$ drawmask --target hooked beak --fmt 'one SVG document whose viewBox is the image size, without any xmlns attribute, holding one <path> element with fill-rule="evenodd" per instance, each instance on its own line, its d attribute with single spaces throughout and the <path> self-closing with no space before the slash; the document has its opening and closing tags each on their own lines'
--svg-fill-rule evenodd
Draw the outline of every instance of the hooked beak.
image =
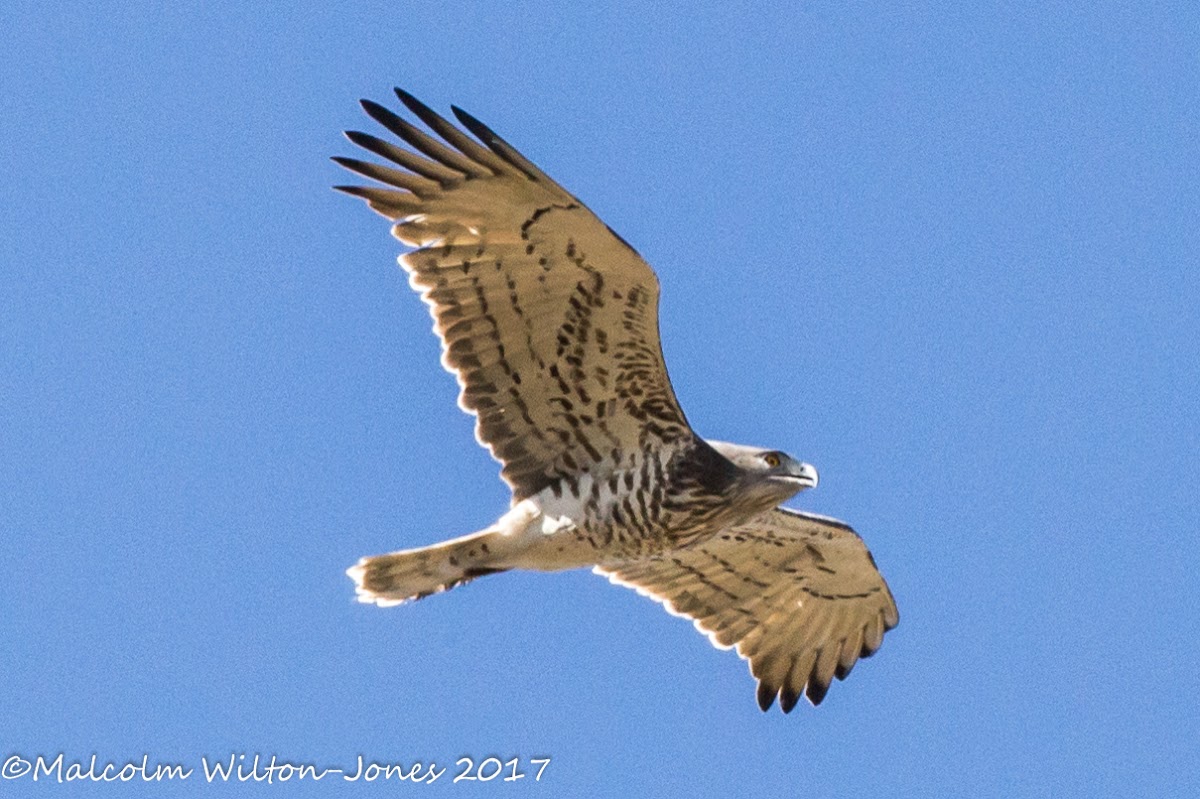
<svg viewBox="0 0 1200 799">
<path fill-rule="evenodd" d="M 791 464 L 787 473 L 783 475 L 779 475 L 779 478 L 795 484 L 799 485 L 800 490 L 814 488 L 818 485 L 819 480 L 819 476 L 815 467 L 810 464 L 796 461 Z"/>
</svg>

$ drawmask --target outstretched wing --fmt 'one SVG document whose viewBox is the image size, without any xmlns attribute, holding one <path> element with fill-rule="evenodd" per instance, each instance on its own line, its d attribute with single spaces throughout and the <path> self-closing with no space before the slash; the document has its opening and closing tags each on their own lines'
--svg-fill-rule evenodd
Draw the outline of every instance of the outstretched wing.
<svg viewBox="0 0 1200 799">
<path fill-rule="evenodd" d="M 778 694 L 783 711 L 789 713 L 803 694 L 815 705 L 822 701 L 834 677 L 844 680 L 858 659 L 875 653 L 886 631 L 898 624 L 898 612 L 891 594 L 861 538 L 843 522 L 780 508 L 764 513 L 701 544 L 641 560 L 595 567 L 597 572 L 662 603 L 673 614 L 686 616 L 720 648 L 735 646 L 759 682 L 757 697 L 761 709 L 768 709 Z"/>
<path fill-rule="evenodd" d="M 501 473 L 519 501 L 562 479 L 574 480 L 581 472 L 614 469 L 641 452 L 692 437 L 667 377 L 658 334 L 658 281 L 647 263 L 588 209 L 484 125 L 455 107 L 454 114 L 480 141 L 475 140 L 398 88 L 398 97 L 440 140 L 374 103 L 362 101 L 367 113 L 411 147 L 412 151 L 363 133 L 347 132 L 351 141 L 402 168 L 337 157 L 336 162 L 387 187 L 338 186 L 396 223 L 392 233 L 403 242 L 418 248 L 399 259 L 430 309 L 443 345 L 443 363 L 461 385 L 459 405 L 477 416 L 476 436 L 504 466 Z"/>
</svg>

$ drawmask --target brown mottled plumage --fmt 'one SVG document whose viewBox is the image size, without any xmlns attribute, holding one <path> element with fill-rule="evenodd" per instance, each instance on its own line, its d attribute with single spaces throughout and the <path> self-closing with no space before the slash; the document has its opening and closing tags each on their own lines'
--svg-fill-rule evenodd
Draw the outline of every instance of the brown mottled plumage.
<svg viewBox="0 0 1200 799">
<path fill-rule="evenodd" d="M 759 681 L 758 701 L 765 711 L 778 695 L 785 713 L 804 695 L 819 704 L 834 677 L 844 678 L 858 658 L 872 654 L 898 618 L 892 597 L 858 536 L 841 522 L 776 507 L 816 481 L 816 470 L 782 453 L 701 439 L 688 424 L 670 386 L 658 337 L 658 282 L 648 263 L 583 205 L 479 121 L 456 108 L 453 113 L 478 141 L 399 89 L 401 102 L 427 126 L 433 136 L 377 104 L 363 101 L 366 112 L 413 149 L 353 131 L 349 140 L 396 166 L 336 157 L 337 162 L 383 186 L 339 186 L 394 222 L 393 235 L 415 249 L 399 259 L 430 309 L 443 345 L 443 363 L 461 384 L 460 406 L 477 417 L 476 436 L 502 465 L 501 475 L 514 492 L 511 509 L 488 529 L 440 544 L 363 559 L 350 570 L 361 601 L 389 605 L 443 591 L 483 575 L 515 568 L 546 571 L 587 566 L 664 603 L 670 611 L 691 617 L 718 647 L 736 646 Z"/>
</svg>

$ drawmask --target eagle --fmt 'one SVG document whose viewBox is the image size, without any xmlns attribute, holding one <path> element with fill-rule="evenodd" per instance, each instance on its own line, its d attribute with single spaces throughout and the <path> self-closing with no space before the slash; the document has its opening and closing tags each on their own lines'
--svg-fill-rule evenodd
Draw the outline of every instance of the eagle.
<svg viewBox="0 0 1200 799">
<path fill-rule="evenodd" d="M 859 535 L 842 521 L 780 506 L 819 481 L 815 468 L 780 451 L 703 439 L 690 427 L 669 381 L 659 340 L 657 276 L 639 253 L 576 198 L 475 117 L 453 106 L 460 128 L 399 88 L 396 97 L 425 128 L 368 99 L 360 102 L 367 114 L 405 145 L 353 130 L 347 139 L 384 162 L 335 157 L 334 162 L 379 185 L 337 185 L 394 223 L 391 233 L 411 249 L 398 260 L 428 307 L 442 345 L 442 365 L 458 379 L 460 408 L 476 417 L 476 438 L 502 466 L 501 477 L 512 490 L 511 506 L 494 524 L 478 532 L 432 545 L 364 558 L 348 570 L 360 601 L 386 607 L 442 592 L 485 575 L 514 570 L 553 571 L 586 567 L 663 604 L 669 612 L 689 618 L 719 648 L 735 647 L 757 680 L 757 702 L 764 712 L 777 700 L 787 714 L 803 696 L 817 706 L 835 678 L 844 679 L 858 660 L 873 654 L 899 618 L 894 598 Z"/>
</svg>

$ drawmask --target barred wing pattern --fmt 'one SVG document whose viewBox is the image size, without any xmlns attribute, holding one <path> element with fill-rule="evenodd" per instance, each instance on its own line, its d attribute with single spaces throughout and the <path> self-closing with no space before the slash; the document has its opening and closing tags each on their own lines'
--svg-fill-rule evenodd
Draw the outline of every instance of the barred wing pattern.
<svg viewBox="0 0 1200 799">
<path fill-rule="evenodd" d="M 875 653 L 885 632 L 898 624 L 898 612 L 891 594 L 861 538 L 846 524 L 823 517 L 780 508 L 764 513 L 701 544 L 641 560 L 597 566 L 595 571 L 658 601 L 674 614 L 688 617 L 719 649 L 735 646 L 759 682 L 757 697 L 760 707 L 766 711 L 778 695 L 783 712 L 790 712 L 803 694 L 815 705 L 822 701 L 834 677 L 845 679 L 858 659 Z"/>
<path fill-rule="evenodd" d="M 347 132 L 351 141 L 403 169 L 343 157 L 334 161 L 387 187 L 338 186 L 339 190 L 365 199 L 373 210 L 395 221 L 394 236 L 417 249 L 400 258 L 413 286 L 430 307 L 443 348 L 443 363 L 461 385 L 459 405 L 477 416 L 476 436 L 503 465 L 501 474 L 519 501 L 560 480 L 575 481 L 582 472 L 611 470 L 648 452 L 693 437 L 666 375 L 658 333 L 658 281 L 647 263 L 588 209 L 484 125 L 456 107 L 453 112 L 478 141 L 397 88 L 398 97 L 440 140 L 378 105 L 363 100 L 366 112 L 411 147 L 411 151 L 361 132 Z"/>
</svg>

